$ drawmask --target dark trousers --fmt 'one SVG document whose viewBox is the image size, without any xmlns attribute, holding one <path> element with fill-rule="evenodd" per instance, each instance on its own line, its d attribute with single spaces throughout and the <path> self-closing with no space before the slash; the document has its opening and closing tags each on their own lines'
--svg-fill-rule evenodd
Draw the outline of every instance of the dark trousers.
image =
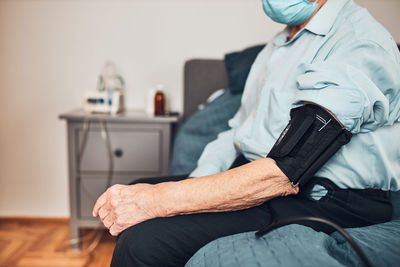
<svg viewBox="0 0 400 267">
<path fill-rule="evenodd" d="M 197 250 L 208 243 L 220 237 L 245 232 L 258 230 L 275 221 L 285 218 L 296 216 L 314 216 L 328 219 L 346 228 L 365 226 L 390 221 L 392 214 L 392 209 L 389 192 L 373 190 L 364 190 L 340 189 L 328 179 L 315 177 L 300 190 L 299 194 L 295 196 L 279 197 L 269 201 L 259 206 L 240 211 L 213 213 L 205 213 L 153 219 L 128 228 L 120 234 L 115 248 L 111 265 L 112 267 L 137 266 L 183 266 Z M 188 176 L 176 176 L 165 178 L 149 178 L 135 181 L 136 184 L 142 182 L 153 184 L 168 181 L 180 181 Z M 327 189 L 328 193 L 320 198 L 311 197 L 310 192 L 317 185 Z M 316 230 L 331 233 L 334 229 L 315 223 L 303 223 Z M 232 167 L 238 166 L 244 160 L 238 160 Z"/>
</svg>

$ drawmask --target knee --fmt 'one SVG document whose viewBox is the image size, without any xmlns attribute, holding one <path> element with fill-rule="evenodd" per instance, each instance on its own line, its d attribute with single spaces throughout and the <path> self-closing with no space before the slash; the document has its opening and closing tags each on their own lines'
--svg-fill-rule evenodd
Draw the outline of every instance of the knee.
<svg viewBox="0 0 400 267">
<path fill-rule="evenodd" d="M 114 251 L 112 260 L 111 267 L 138 266 L 145 266 L 147 265 L 142 259 L 144 256 L 143 245 L 146 245 L 147 241 L 144 237 L 144 233 L 139 232 L 136 226 L 129 228 L 124 231 L 119 235 Z"/>
<path fill-rule="evenodd" d="M 158 235 L 156 229 L 152 229 L 148 222 L 145 222 L 132 227 L 122 232 L 118 238 L 114 251 L 111 267 L 118 266 L 118 267 L 129 266 L 163 266 L 164 263 L 168 262 L 163 253 L 164 249 L 162 248 L 163 244 L 157 237 Z"/>
</svg>

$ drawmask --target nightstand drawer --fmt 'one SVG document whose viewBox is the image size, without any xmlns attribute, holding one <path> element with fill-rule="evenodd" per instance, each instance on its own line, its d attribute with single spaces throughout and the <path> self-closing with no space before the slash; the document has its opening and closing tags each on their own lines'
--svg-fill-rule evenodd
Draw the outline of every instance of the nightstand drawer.
<svg viewBox="0 0 400 267">
<path fill-rule="evenodd" d="M 161 167 L 162 143 L 162 131 L 157 129 L 134 129 L 112 129 L 108 129 L 111 142 L 112 154 L 114 165 L 114 172 L 119 173 L 123 172 L 128 173 L 152 173 L 156 174 L 160 172 Z M 102 138 L 100 129 L 91 129 L 89 132 L 85 149 L 82 158 L 80 172 L 107 172 L 109 168 L 109 159 L 106 144 Z M 76 151 L 79 151 L 79 146 L 82 141 L 83 134 L 83 130 L 77 130 L 77 138 Z"/>
</svg>

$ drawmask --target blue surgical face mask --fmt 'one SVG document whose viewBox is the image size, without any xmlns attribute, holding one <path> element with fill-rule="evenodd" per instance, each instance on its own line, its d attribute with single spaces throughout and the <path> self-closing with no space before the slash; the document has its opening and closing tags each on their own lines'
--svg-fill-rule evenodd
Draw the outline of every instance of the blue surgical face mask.
<svg viewBox="0 0 400 267">
<path fill-rule="evenodd" d="M 317 2 L 310 2 L 307 0 L 262 0 L 264 11 L 270 18 L 276 22 L 289 25 L 298 25 L 303 23 L 310 19 L 313 14 L 317 10 L 318 6 Z"/>
</svg>

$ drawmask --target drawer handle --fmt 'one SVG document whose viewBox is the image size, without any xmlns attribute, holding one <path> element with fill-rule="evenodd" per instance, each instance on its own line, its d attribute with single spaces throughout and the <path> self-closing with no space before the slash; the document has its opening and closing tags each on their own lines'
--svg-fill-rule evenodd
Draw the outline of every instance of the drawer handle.
<svg viewBox="0 0 400 267">
<path fill-rule="evenodd" d="M 123 155 L 123 150 L 118 148 L 114 151 L 114 155 L 119 158 L 120 157 L 124 156 Z"/>
</svg>

